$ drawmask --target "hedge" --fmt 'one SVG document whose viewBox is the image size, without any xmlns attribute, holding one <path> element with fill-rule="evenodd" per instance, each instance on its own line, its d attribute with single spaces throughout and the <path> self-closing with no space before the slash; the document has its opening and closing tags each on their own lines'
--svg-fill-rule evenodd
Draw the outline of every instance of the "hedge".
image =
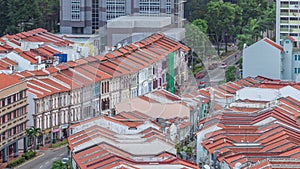
<svg viewBox="0 0 300 169">
<path fill-rule="evenodd" d="M 69 141 L 65 140 L 64 141 L 57 143 L 51 146 L 51 148 L 57 148 L 63 145 L 68 144 L 68 142 Z"/>
<path fill-rule="evenodd" d="M 20 157 L 15 160 L 11 162 L 5 167 L 10 168 L 11 168 L 23 163 L 27 160 L 28 160 L 36 156 L 36 152 L 32 151 L 29 151 L 27 152 L 23 154 L 22 153 L 22 157 Z"/>
<path fill-rule="evenodd" d="M 23 157 L 27 160 L 28 160 L 36 156 L 36 152 L 32 151 L 29 151 L 25 153 L 21 156 Z"/>
<path fill-rule="evenodd" d="M 27 160 L 23 157 L 20 157 L 15 160 L 11 162 L 5 167 L 10 168 L 11 168 L 16 166 L 20 164 L 25 162 Z"/>
</svg>

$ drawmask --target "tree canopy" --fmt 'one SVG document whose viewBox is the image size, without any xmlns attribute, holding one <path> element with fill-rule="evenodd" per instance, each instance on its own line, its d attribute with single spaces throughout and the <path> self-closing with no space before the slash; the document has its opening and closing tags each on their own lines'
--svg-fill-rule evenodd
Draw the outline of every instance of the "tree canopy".
<svg viewBox="0 0 300 169">
<path fill-rule="evenodd" d="M 227 41 L 234 42 L 238 42 L 239 47 L 241 47 L 245 44 L 250 45 L 262 37 L 263 33 L 266 33 L 268 38 L 274 38 L 270 37 L 269 31 L 275 29 L 276 13 L 275 2 L 270 2 L 267 0 L 222 0 L 224 1 L 216 0 L 192 0 L 186 3 L 186 16 L 189 21 L 194 24 L 194 22 L 199 23 L 203 23 L 207 20 L 207 33 L 210 38 L 215 45 L 219 48 L 222 43 L 227 43 Z M 201 25 L 199 28 L 201 29 Z"/>
<path fill-rule="evenodd" d="M 0 35 L 11 34 L 29 30 L 40 27 L 44 28 L 52 32 L 58 32 L 59 30 L 58 26 L 59 18 L 59 0 L 4 0 L 0 0 L 0 5 L 4 7 L 0 11 Z"/>
</svg>

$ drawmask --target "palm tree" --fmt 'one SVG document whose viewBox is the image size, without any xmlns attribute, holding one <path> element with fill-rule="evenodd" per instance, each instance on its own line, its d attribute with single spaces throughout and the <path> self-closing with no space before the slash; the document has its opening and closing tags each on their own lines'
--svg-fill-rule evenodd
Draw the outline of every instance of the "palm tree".
<svg viewBox="0 0 300 169">
<path fill-rule="evenodd" d="M 27 129 L 26 130 L 26 136 L 28 137 L 29 143 L 30 144 L 34 143 L 33 144 L 33 148 L 34 150 L 36 149 L 36 145 L 37 139 L 38 138 L 41 136 L 42 136 L 42 130 L 40 128 L 36 128 L 33 126 L 32 126 Z"/>
</svg>

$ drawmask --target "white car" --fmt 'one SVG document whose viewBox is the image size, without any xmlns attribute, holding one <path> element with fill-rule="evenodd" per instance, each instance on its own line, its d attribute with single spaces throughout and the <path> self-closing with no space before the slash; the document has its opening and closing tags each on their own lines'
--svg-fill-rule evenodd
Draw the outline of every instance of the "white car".
<svg viewBox="0 0 300 169">
<path fill-rule="evenodd" d="M 220 63 L 222 64 L 218 67 L 225 69 L 227 66 L 227 64 L 225 63 Z"/>
<path fill-rule="evenodd" d="M 69 158 L 64 158 L 61 160 L 62 164 L 67 164 L 69 160 Z"/>
</svg>

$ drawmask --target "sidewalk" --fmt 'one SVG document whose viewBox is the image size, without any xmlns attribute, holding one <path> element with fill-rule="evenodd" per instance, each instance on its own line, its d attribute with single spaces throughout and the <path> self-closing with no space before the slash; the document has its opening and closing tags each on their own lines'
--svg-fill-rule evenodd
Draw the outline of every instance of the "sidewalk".
<svg viewBox="0 0 300 169">
<path fill-rule="evenodd" d="M 27 161 L 26 161 L 18 166 L 13 168 L 19 168 L 26 164 L 27 164 L 34 160 L 43 156 L 45 154 L 41 151 L 57 150 L 68 145 L 68 144 L 60 146 L 60 147 L 55 148 L 51 148 L 51 144 L 45 144 L 45 145 L 40 147 L 40 148 L 35 150 L 37 154 L 36 155 L 35 157 Z M 21 152 L 20 150 L 18 157 L 9 156 L 7 162 L 3 163 L 2 162 L 2 158 L 0 161 L 0 169 L 4 169 L 8 164 L 9 163 L 17 159 L 18 158 L 22 157 L 23 151 Z M 55 144 L 62 142 L 63 141 L 57 141 Z M 53 143 L 52 145 L 54 145 Z"/>
<path fill-rule="evenodd" d="M 45 154 L 42 152 L 36 151 L 36 156 L 33 158 L 27 161 L 26 161 L 23 163 L 15 167 L 15 169 L 19 168 L 37 159 L 43 156 Z"/>
<path fill-rule="evenodd" d="M 0 160 L 0 169 L 3 169 L 7 167 L 5 166 L 9 165 L 7 164 L 17 159 L 18 158 L 22 157 L 23 153 L 24 154 L 23 152 L 19 152 L 19 156 L 17 157 L 9 156 L 7 162 L 3 163 L 2 164 L 2 160 Z M 18 168 L 36 159 L 37 158 L 41 157 L 44 153 L 40 152 L 37 150 L 36 151 L 36 156 L 33 158 L 27 161 L 26 161 L 18 166 L 17 166 L 13 168 Z"/>
</svg>

